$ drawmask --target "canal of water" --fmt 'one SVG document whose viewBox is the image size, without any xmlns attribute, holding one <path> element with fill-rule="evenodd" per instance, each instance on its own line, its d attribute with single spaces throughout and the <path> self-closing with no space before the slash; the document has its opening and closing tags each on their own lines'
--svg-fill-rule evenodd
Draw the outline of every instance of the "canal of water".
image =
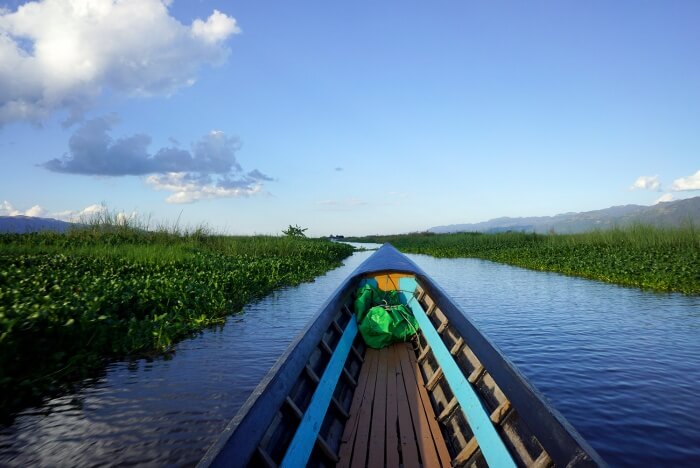
<svg viewBox="0 0 700 468">
<path fill-rule="evenodd" d="M 439 259 L 414 254 L 409 256 L 439 283 L 462 309 L 612 466 L 664 465 L 700 466 L 700 298 L 674 294 L 658 294 L 549 273 L 535 272 L 484 261 L 468 259 Z M 211 329 L 178 344 L 172 357 L 112 363 L 103 374 L 75 392 L 22 412 L 10 426 L 0 427 L 0 466 L 145 465 L 194 465 L 284 350 L 340 283 L 370 252 L 358 252 L 345 261 L 345 265 L 307 284 L 280 290 L 246 307 L 243 313 L 229 318 L 223 327 Z"/>
</svg>

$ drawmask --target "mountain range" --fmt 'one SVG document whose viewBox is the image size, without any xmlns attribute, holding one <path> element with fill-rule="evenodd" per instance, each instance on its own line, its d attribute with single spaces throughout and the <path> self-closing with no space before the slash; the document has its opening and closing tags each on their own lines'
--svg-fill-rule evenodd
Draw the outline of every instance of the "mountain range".
<svg viewBox="0 0 700 468">
<path fill-rule="evenodd" d="M 431 227 L 428 231 L 436 233 L 465 232 L 503 232 L 507 231 L 573 233 L 624 226 L 637 223 L 661 226 L 678 226 L 691 221 L 700 227 L 700 196 L 688 199 L 659 203 L 651 206 L 635 205 L 616 206 L 604 209 L 577 213 L 571 212 L 553 216 L 531 217 L 504 217 L 492 219 L 484 222 Z M 64 232 L 74 224 L 50 218 L 45 218 L 22 216 L 0 216 L 0 233 L 24 233 L 50 230 L 60 232 Z"/>
<path fill-rule="evenodd" d="M 26 233 L 51 230 L 49 231 L 63 232 L 70 228 L 74 224 L 50 218 L 44 218 L 24 216 L 0 216 L 0 233 Z"/>
<path fill-rule="evenodd" d="M 468 224 L 457 224 L 432 227 L 427 231 L 437 233 L 464 232 L 485 232 L 489 233 L 506 231 L 573 233 L 624 226 L 637 223 L 659 226 L 679 226 L 686 222 L 691 221 L 700 227 L 700 196 L 687 199 L 658 203 L 652 206 L 634 205 L 615 206 L 604 209 L 578 213 L 572 212 L 553 216 L 531 217 L 502 217 L 483 222 Z"/>
</svg>

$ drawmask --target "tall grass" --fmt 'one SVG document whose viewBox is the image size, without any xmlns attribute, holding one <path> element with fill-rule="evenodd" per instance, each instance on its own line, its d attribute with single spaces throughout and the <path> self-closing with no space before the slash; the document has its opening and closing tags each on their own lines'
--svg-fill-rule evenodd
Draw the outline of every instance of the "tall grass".
<svg viewBox="0 0 700 468">
<path fill-rule="evenodd" d="M 112 217 L 104 217 L 62 234 L 47 232 L 17 235 L 0 235 L 0 416 L 32 400 L 64 388 L 66 384 L 94 374 L 107 360 L 126 355 L 162 352 L 184 337 L 205 327 L 222 323 L 226 316 L 239 310 L 247 303 L 281 286 L 307 281 L 335 266 L 352 253 L 352 247 L 321 240 L 264 236 L 230 237 L 215 235 L 205 228 L 177 229 L 171 226 L 148 231 L 143 223 Z"/>
<path fill-rule="evenodd" d="M 402 251 L 449 258 L 466 257 L 486 259 L 536 270 L 556 272 L 630 286 L 659 291 L 674 291 L 689 294 L 700 294 L 700 231 L 692 223 L 679 228 L 664 228 L 641 225 L 576 234 L 540 234 L 513 232 L 492 234 L 474 233 L 439 234 L 425 233 L 391 236 L 373 236 L 360 239 L 367 242 L 389 242 Z"/>
</svg>

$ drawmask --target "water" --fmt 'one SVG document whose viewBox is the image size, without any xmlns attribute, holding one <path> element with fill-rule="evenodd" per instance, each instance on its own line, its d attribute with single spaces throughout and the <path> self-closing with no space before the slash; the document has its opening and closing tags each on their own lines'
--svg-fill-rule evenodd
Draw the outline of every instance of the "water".
<svg viewBox="0 0 700 468">
<path fill-rule="evenodd" d="M 700 413 L 700 299 L 674 294 L 657 294 L 553 274 L 534 272 L 477 260 L 463 259 L 446 260 L 416 255 L 412 257 L 457 301 L 460 306 L 611 465 L 700 465 L 700 431 L 696 416 Z M 113 363 L 102 376 L 73 394 L 51 400 L 41 407 L 23 411 L 11 426 L 0 428 L 0 465 L 191 465 L 196 463 L 271 366 L 342 280 L 372 252 L 361 252 L 346 260 L 346 265 L 299 287 L 283 289 L 246 308 L 243 314 L 231 317 L 223 328 L 209 330 L 178 345 L 173 358 Z"/>
</svg>

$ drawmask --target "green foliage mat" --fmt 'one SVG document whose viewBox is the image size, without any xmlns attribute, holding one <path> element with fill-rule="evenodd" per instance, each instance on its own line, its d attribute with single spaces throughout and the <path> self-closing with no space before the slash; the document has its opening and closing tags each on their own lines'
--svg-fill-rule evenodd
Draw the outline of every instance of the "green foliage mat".
<svg viewBox="0 0 700 468">
<path fill-rule="evenodd" d="M 541 271 L 549 271 L 663 292 L 679 292 L 691 295 L 700 295 L 700 231 L 691 225 L 683 228 L 658 228 L 647 226 L 639 226 L 578 234 L 559 235 L 555 234 L 500 233 L 496 234 L 471 233 L 439 234 L 422 233 L 416 234 L 348 239 L 361 242 L 391 243 L 398 249 L 406 253 L 417 253 L 446 258 L 468 257 L 489 260 Z"/>
<path fill-rule="evenodd" d="M 0 415 L 65 387 L 67 383 L 91 376 L 111 358 L 165 351 L 176 341 L 208 326 L 223 323 L 227 315 L 239 311 L 247 303 L 283 285 L 291 285 L 310 280 L 336 266 L 353 251 L 348 245 L 316 240 L 266 237 L 236 238 L 232 237 L 168 235 L 125 232 L 14 235 L 0 235 Z"/>
</svg>

